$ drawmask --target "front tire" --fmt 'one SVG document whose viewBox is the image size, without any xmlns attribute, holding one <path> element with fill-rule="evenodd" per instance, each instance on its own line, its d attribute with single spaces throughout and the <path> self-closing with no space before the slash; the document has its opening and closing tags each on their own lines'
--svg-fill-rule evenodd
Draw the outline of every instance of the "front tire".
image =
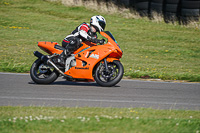
<svg viewBox="0 0 200 133">
<path fill-rule="evenodd" d="M 30 75 L 33 81 L 38 84 L 49 84 L 53 82 L 57 79 L 59 75 L 58 72 L 48 65 L 47 65 L 42 61 L 39 59 L 37 59 L 32 65 L 30 72 Z"/>
<path fill-rule="evenodd" d="M 110 62 L 108 63 L 108 67 L 109 71 L 106 71 L 105 66 L 102 64 L 100 64 L 97 68 L 95 72 L 95 76 L 94 77 L 96 82 L 100 85 L 106 87 L 110 87 L 115 85 L 122 79 L 124 71 L 123 64 L 122 66 L 121 62 L 116 60 L 117 61 Z"/>
</svg>

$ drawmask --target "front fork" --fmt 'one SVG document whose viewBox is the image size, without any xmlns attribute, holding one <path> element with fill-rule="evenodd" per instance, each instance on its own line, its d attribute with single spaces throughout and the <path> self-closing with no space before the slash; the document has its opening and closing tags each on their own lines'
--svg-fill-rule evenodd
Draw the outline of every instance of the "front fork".
<svg viewBox="0 0 200 133">
<path fill-rule="evenodd" d="M 104 58 L 104 63 L 106 70 L 106 72 L 109 72 L 107 62 L 106 58 Z"/>
</svg>

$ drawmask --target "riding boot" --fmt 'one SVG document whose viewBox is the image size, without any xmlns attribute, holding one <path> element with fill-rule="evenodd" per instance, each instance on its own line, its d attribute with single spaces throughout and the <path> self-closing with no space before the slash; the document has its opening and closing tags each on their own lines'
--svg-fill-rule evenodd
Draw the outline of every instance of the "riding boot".
<svg viewBox="0 0 200 133">
<path fill-rule="evenodd" d="M 63 51 L 58 57 L 58 63 L 62 66 L 66 65 L 65 64 L 66 58 L 70 55 L 70 51 L 69 53 L 68 49 L 67 49 L 63 50 Z"/>
</svg>

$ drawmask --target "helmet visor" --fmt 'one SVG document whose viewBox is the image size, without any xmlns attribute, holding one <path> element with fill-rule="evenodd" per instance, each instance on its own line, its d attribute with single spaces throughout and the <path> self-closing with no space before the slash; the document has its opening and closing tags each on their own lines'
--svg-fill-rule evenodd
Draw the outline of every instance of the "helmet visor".
<svg viewBox="0 0 200 133">
<path fill-rule="evenodd" d="M 99 21 L 99 24 L 102 28 L 104 30 L 106 25 L 104 21 Z"/>
</svg>

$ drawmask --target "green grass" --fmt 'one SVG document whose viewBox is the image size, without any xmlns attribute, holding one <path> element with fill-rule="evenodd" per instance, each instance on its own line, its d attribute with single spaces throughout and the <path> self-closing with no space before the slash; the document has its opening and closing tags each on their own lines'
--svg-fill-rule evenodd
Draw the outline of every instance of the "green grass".
<svg viewBox="0 0 200 133">
<path fill-rule="evenodd" d="M 81 108 L 52 107 L 11 107 L 7 106 L 5 107 L 0 107 L 0 129 L 1 133 L 13 132 L 17 133 L 40 132 L 42 133 L 47 132 L 49 133 L 54 132 L 60 132 L 58 133 L 67 132 L 92 132 L 90 133 L 98 132 L 117 133 L 115 132 L 123 133 L 127 132 L 142 133 L 140 132 L 149 133 L 199 133 L 200 129 L 200 111 L 166 110 L 160 110 L 137 108 L 131 108 L 127 109 L 123 108 L 118 109 L 116 108 L 87 108 L 89 107 Z"/>
<path fill-rule="evenodd" d="M 0 71 L 5 72 L 28 72 L 33 62 L 37 58 L 33 56 L 33 51 L 37 50 L 41 51 L 37 46 L 37 41 L 53 41 L 61 43 L 64 37 L 69 34 L 78 25 L 83 22 L 89 22 L 90 17 L 97 14 L 103 15 L 107 21 L 107 25 L 106 29 L 112 32 L 124 52 L 123 57 L 121 60 L 125 68 L 125 75 L 134 78 L 139 78 L 147 75 L 151 78 L 157 78 L 175 80 L 200 81 L 200 30 L 197 28 L 192 28 L 178 25 L 166 24 L 163 22 L 155 22 L 145 19 L 131 19 L 125 18 L 118 14 L 100 13 L 94 10 L 88 9 L 84 7 L 67 7 L 57 3 L 52 3 L 40 0 L 0 0 L 0 65 Z M 176 133 L 178 132 L 183 133 L 200 133 L 200 111 L 164 110 L 145 109 L 139 108 L 120 109 L 114 108 L 76 108 L 54 107 L 4 107 L 0 106 L 0 133 L 44 132 L 95 132 L 133 132 L 137 133 L 144 132 L 152 133 L 157 132 L 161 133 L 165 132 Z"/>
<path fill-rule="evenodd" d="M 163 22 L 156 22 L 145 19 L 137 19 L 125 18 L 118 14 L 101 13 L 91 9 L 87 9 L 84 7 L 67 7 L 58 3 L 52 3 L 42 0 L 0 0 L 0 39 L 1 37 L 0 46 L 1 46 L 0 53 L 0 71 L 13 72 L 28 72 L 32 64 L 36 58 L 32 55 L 33 51 L 37 50 L 41 51 L 37 46 L 37 41 L 53 41 L 61 43 L 64 37 L 69 34 L 78 25 L 83 22 L 89 22 L 91 16 L 98 14 L 102 15 L 106 18 L 107 22 L 106 30 L 109 30 L 115 37 L 120 46 L 124 52 L 123 57 L 121 60 L 125 69 L 125 76 L 128 76 L 132 78 L 140 78 L 144 76 L 151 78 L 157 78 L 167 80 L 177 80 L 200 81 L 200 29 L 177 25 L 167 24 Z"/>
</svg>

